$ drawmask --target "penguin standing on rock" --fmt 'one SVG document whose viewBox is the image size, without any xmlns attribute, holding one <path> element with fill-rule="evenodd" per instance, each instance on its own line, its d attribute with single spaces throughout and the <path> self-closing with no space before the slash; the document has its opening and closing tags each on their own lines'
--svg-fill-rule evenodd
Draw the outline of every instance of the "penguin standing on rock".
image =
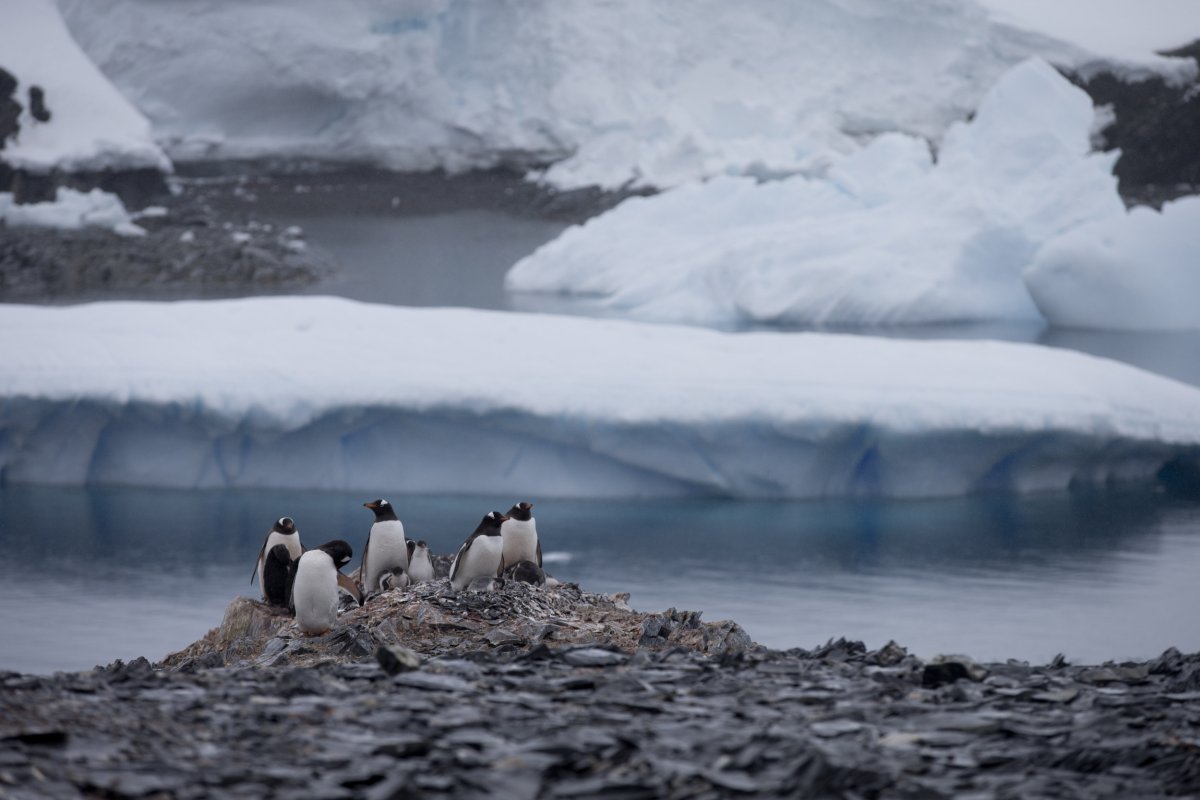
<svg viewBox="0 0 1200 800">
<path fill-rule="evenodd" d="M 496 577 L 503 571 L 504 561 L 501 527 L 508 518 L 496 510 L 485 515 L 477 528 L 467 539 L 461 547 L 452 564 L 449 575 L 450 582 L 455 589 L 460 591 L 470 584 L 472 580 L 478 577 Z"/>
<path fill-rule="evenodd" d="M 267 588 L 264 582 L 264 569 L 267 555 L 276 545 L 285 545 L 291 560 L 299 559 L 303 552 L 297 528 L 294 521 L 289 517 L 282 517 L 276 521 L 265 537 L 263 545 L 259 552 L 254 571 L 252 572 L 251 583 L 257 577 L 264 601 L 272 602 L 267 592 Z"/>
<path fill-rule="evenodd" d="M 501 526 L 504 562 L 510 566 L 522 561 L 529 561 L 542 568 L 542 552 L 532 511 L 532 504 L 528 502 L 521 502 L 514 505 L 507 513 L 507 519 Z"/>
<path fill-rule="evenodd" d="M 342 540 L 333 540 L 313 550 L 307 551 L 301 556 L 296 567 L 292 591 L 292 598 L 296 621 L 301 631 L 307 634 L 319 634 L 328 631 L 336 620 L 339 603 L 339 586 L 340 568 L 350 562 L 352 557 L 351 545 Z"/>
<path fill-rule="evenodd" d="M 415 584 L 434 581 L 435 577 L 435 571 L 429 549 L 425 540 L 414 541 L 408 540 L 408 573 L 411 583 Z"/>
<path fill-rule="evenodd" d="M 267 552 L 262 571 L 262 589 L 265 601 L 273 606 L 284 608 L 289 607 L 292 585 L 294 579 L 296 563 L 285 544 L 277 544 Z"/>
<path fill-rule="evenodd" d="M 408 554 L 408 543 L 405 537 L 403 525 L 398 518 L 393 507 L 387 500 L 380 499 L 362 504 L 376 515 L 364 547 L 360 576 L 364 593 L 369 594 L 381 590 L 380 580 L 397 568 L 407 571 L 409 565 Z"/>
</svg>

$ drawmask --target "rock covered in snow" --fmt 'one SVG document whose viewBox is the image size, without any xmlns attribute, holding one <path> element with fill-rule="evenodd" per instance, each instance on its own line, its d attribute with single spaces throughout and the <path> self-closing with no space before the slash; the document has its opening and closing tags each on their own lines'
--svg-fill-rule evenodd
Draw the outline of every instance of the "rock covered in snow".
<svg viewBox="0 0 1200 800">
<path fill-rule="evenodd" d="M 86 56 L 69 33 L 53 0 L 9 0 L 0 11 L 0 66 L 18 80 L 16 99 L 24 106 L 18 119 L 19 131 L 8 142 L 0 156 L 12 169 L 32 173 L 117 171 L 147 169 L 167 173 L 171 168 L 170 162 L 154 140 L 148 120 L 126 100 Z"/>
<path fill-rule="evenodd" d="M 1039 317 L 1020 275 L 1039 245 L 1084 222 L 1116 218 L 1124 212 L 1111 171 L 1115 154 L 1089 153 L 1094 114 L 1089 98 L 1041 60 L 1032 59 L 1013 68 L 988 92 L 973 120 L 950 127 L 934 162 L 924 141 L 901 134 L 883 135 L 818 179 L 799 177 L 761 184 L 747 178 L 721 178 L 647 198 L 632 198 L 603 215 L 571 229 L 512 267 L 505 284 L 514 291 L 565 292 L 598 297 L 602 304 L 645 318 L 721 324 L 741 321 L 857 325 L 904 324 L 975 320 L 1034 320 Z"/>
<path fill-rule="evenodd" d="M 1118 481 L 1153 481 L 1163 467 L 1200 459 L 1200 390 L 1120 364 L 1059 349 L 995 342 L 923 342 L 823 334 L 733 334 L 664 325 L 458 309 L 408 309 L 313 297 L 170 303 L 104 303 L 65 308 L 0 305 L 0 341 L 21 341 L 23 347 L 0 348 L 0 468 L 13 483 L 353 489 L 378 486 L 383 475 L 396 492 L 521 493 L 536 485 L 541 496 L 672 496 L 704 494 L 733 497 L 948 496 L 988 490 L 1033 491 Z M 362 364 L 374 365 L 369 381 L 363 379 Z"/>
<path fill-rule="evenodd" d="M 59 188 L 54 202 L 17 204 L 12 193 L 0 193 L 0 221 L 15 227 L 23 226 L 77 230 L 87 227 L 108 228 L 121 235 L 142 236 L 146 231 L 135 223 L 118 196 L 94 188 L 89 192 L 80 192 L 67 188 Z"/>
</svg>

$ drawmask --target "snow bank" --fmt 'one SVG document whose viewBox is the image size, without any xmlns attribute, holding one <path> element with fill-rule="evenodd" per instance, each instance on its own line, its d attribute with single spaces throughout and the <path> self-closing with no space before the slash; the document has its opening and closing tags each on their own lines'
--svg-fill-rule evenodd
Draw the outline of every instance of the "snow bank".
<svg viewBox="0 0 1200 800">
<path fill-rule="evenodd" d="M 925 142 L 902 134 L 883 135 L 833 169 L 825 179 L 798 177 L 760 184 L 748 178 L 724 178 L 626 202 L 609 212 L 571 229 L 514 265 L 505 283 L 513 291 L 573 293 L 598 296 L 603 304 L 645 318 L 720 324 L 741 321 L 868 325 L 973 320 L 1037 320 L 1038 315 L 1020 276 L 1040 244 L 1082 223 L 1124 214 L 1111 169 L 1117 154 L 1090 154 L 1089 135 L 1094 115 L 1089 97 L 1040 60 L 1032 59 L 1013 68 L 989 91 L 973 120 L 950 127 L 934 165 Z"/>
<path fill-rule="evenodd" d="M 146 230 L 135 224 L 118 196 L 96 189 L 84 193 L 60 186 L 54 202 L 26 204 L 16 204 L 11 193 L 0 193 L 0 221 L 12 226 L 22 226 L 78 229 L 91 226 L 108 228 L 122 235 L 144 235 Z"/>
<path fill-rule="evenodd" d="M 1120 218 L 1083 225 L 1047 243 L 1038 252 L 1024 275 L 1035 303 L 1052 325 L 1066 327 L 1143 330 L 1200 329 L 1200 197 L 1189 197 L 1164 205 L 1161 212 L 1139 206 Z"/>
<path fill-rule="evenodd" d="M 299 155 L 377 161 L 400 169 L 457 168 L 556 162 L 543 177 L 557 186 L 674 186 L 705 175 L 819 173 L 877 133 L 899 130 L 937 141 L 951 122 L 966 116 L 1004 69 L 1035 53 L 1067 66 L 1087 62 L 1094 54 L 1050 38 L 992 21 L 980 5 L 956 0 L 756 0 L 752 2 L 644 0 L 531 0 L 465 3 L 434 0 L 329 3 L 322 0 L 263 0 L 253 3 L 61 0 L 73 33 L 100 67 L 150 118 L 177 158 Z"/>
<path fill-rule="evenodd" d="M 329 298 L 262 298 L 240 301 L 100 304 L 63 308 L 0 305 L 0 342 L 22 344 L 0 348 L 0 473 L 7 482 L 380 489 L 398 492 L 474 492 L 546 496 L 717 495 L 739 497 L 802 497 L 844 495 L 935 496 L 990 490 L 1041 490 L 1114 480 L 1146 481 L 1172 459 L 1200 459 L 1200 390 L 1122 365 L 1064 350 L 991 342 L 918 342 L 819 334 L 727 334 L 685 327 L 469 310 L 396 308 Z"/>
<path fill-rule="evenodd" d="M 20 131 L 15 142 L 10 141 L 2 152 L 2 159 L 12 166 L 41 174 L 52 170 L 79 171 L 150 168 L 168 172 L 172 165 L 154 141 L 148 120 L 131 105 L 96 68 L 72 38 L 52 0 L 8 0 L 0 10 L 0 66 L 18 78 L 17 98 L 25 107 L 19 119 Z M 31 84 L 39 86 L 45 91 L 45 103 L 52 116 L 45 123 L 33 119 L 26 93 Z"/>
</svg>

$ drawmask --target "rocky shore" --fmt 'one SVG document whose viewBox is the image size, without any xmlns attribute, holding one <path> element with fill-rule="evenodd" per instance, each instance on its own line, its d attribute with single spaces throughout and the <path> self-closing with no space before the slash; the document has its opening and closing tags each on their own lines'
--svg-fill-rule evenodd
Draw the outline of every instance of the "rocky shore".
<svg viewBox="0 0 1200 800">
<path fill-rule="evenodd" d="M 1200 793 L 1200 656 L 1169 651 L 1150 663 L 1073 666 L 1060 659 L 1041 667 L 1018 662 L 980 665 L 960 656 L 922 661 L 893 643 L 872 652 L 856 642 L 837 641 L 815 650 L 772 651 L 755 645 L 734 622 L 707 624 L 691 612 L 637 613 L 622 598 L 589 594 L 572 585 L 538 588 L 509 582 L 495 591 L 454 593 L 442 582 L 385 594 L 343 615 L 331 633 L 309 639 L 298 634 L 290 618 L 249 599 L 233 601 L 220 628 L 156 666 L 141 658 L 82 673 L 50 676 L 0 675 L 0 797 L 481 797 L 531 798 L 780 797 L 1169 797 Z"/>
</svg>

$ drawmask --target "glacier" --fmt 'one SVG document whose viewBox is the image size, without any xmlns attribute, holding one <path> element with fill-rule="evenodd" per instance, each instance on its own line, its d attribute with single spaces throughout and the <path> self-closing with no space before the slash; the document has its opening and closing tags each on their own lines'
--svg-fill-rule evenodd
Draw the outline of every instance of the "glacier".
<svg viewBox="0 0 1200 800">
<path fill-rule="evenodd" d="M 917 342 L 823 333 L 729 333 L 671 325 L 459 309 L 410 309 L 319 296 L 172 303 L 100 303 L 69 307 L 0 305 L 0 481 L 16 484 L 121 484 L 178 487 L 276 487 L 584 497 L 687 496 L 786 498 L 849 496 L 930 497 L 992 491 L 1036 491 L 1121 482 L 1153 482 L 1164 468 L 1188 474 L 1200 465 L 1200 390 L 1125 365 L 1065 350 L 1001 342 Z"/>
<path fill-rule="evenodd" d="M 320 0 L 261 0 L 251 3 L 61 0 L 60 6 L 73 34 L 100 69 L 149 117 L 169 153 L 178 159 L 307 157 L 368 161 L 403 170 L 533 167 L 535 177 L 555 187 L 668 187 L 719 174 L 820 174 L 879 133 L 901 131 L 938 142 L 949 124 L 968 115 L 1000 73 L 1032 54 L 1069 68 L 1116 63 L 1181 80 L 1196 75 L 1192 60 L 1123 53 L 1113 57 L 998 20 L 978 3 L 961 0 L 757 0 L 747 3 L 701 0 L 682 5 L 664 0 L 502 0 L 468 3 L 451 0 L 357 0 L 332 6 Z"/>
<path fill-rule="evenodd" d="M 18 121 L 20 128 L 18 136 L 3 147 L 2 158 L 9 166 L 33 173 L 147 169 L 171 172 L 171 162 L 156 142 L 148 119 L 126 100 L 79 47 L 65 25 L 53 0 L 7 0 L 0 12 L 0 66 L 18 79 L 18 96 L 24 106 Z M 35 121 L 24 95 L 31 84 L 42 87 L 51 117 L 46 123 Z"/>
<path fill-rule="evenodd" d="M 1030 59 L 1008 70 L 988 92 L 973 119 L 950 126 L 935 159 L 924 139 L 898 133 L 882 135 L 819 178 L 799 176 L 765 183 L 745 177 L 725 177 L 623 202 L 611 211 L 568 230 L 510 268 L 505 284 L 511 291 L 572 293 L 640 318 L 726 325 L 747 321 L 812 325 L 884 325 L 996 320 L 1035 321 L 1042 319 L 1021 275 L 1042 244 L 1084 223 L 1121 219 L 1125 212 L 1111 169 L 1118 153 L 1091 153 L 1089 138 L 1096 116 L 1090 98 L 1040 59 Z"/>
</svg>

